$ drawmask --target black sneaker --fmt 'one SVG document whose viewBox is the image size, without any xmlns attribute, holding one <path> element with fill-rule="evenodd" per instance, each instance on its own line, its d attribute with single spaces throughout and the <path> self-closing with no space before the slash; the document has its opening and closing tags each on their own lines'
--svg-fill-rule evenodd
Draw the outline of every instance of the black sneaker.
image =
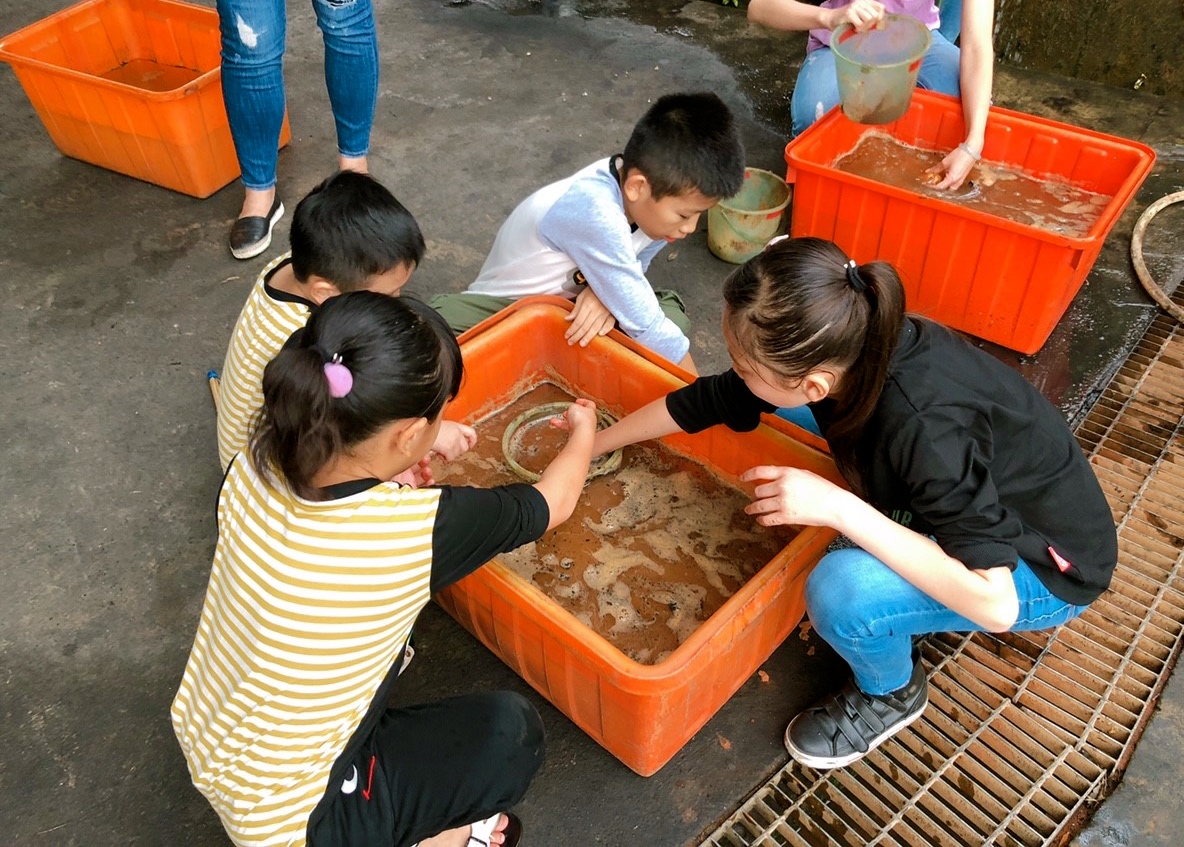
<svg viewBox="0 0 1184 847">
<path fill-rule="evenodd" d="M 235 258 L 240 260 L 252 258 L 265 251 L 270 245 L 274 226 L 283 216 L 285 209 L 277 194 L 267 216 L 251 216 L 238 218 L 232 227 L 229 238 L 230 251 Z"/>
<path fill-rule="evenodd" d="M 791 721 L 785 732 L 784 743 L 792 757 L 810 768 L 827 769 L 845 766 L 858 760 L 897 732 L 921 717 L 927 705 L 927 681 L 922 663 L 915 658 L 912 676 L 904 688 L 886 695 L 870 695 L 860 691 L 854 681 L 850 681 L 838 693 L 801 713 Z"/>
</svg>

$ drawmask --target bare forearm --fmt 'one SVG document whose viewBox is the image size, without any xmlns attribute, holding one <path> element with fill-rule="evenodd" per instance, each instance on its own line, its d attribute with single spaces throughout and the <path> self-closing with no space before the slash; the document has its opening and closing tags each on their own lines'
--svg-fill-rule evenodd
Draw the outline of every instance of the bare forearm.
<svg viewBox="0 0 1184 847">
<path fill-rule="evenodd" d="M 1005 631 L 1013 625 L 1018 613 L 1018 601 L 1008 570 L 1003 566 L 986 571 L 972 570 L 948 555 L 931 539 L 897 524 L 857 496 L 844 491 L 833 526 L 918 589 L 947 607 L 991 631 Z"/>
<path fill-rule="evenodd" d="M 967 133 L 965 143 L 978 154 L 982 152 L 993 84 L 993 69 L 994 57 L 992 40 L 994 5 L 993 0 L 967 0 L 963 10 L 963 25 L 961 41 L 960 77 L 963 111 Z"/>
<path fill-rule="evenodd" d="M 665 395 L 649 403 L 606 429 L 596 433 L 592 450 L 593 455 L 600 455 L 634 443 L 660 437 L 680 430 L 667 409 Z"/>
<path fill-rule="evenodd" d="M 794 0 L 750 0 L 747 14 L 750 21 L 772 28 L 789 31 L 801 31 L 813 29 L 833 29 L 832 10 L 820 8 L 816 6 Z"/>
<path fill-rule="evenodd" d="M 554 528 L 569 518 L 574 510 L 586 479 L 592 454 L 593 434 L 590 430 L 571 433 L 564 447 L 542 474 L 538 482 L 534 484 L 547 501 L 550 513 L 548 529 Z"/>
</svg>

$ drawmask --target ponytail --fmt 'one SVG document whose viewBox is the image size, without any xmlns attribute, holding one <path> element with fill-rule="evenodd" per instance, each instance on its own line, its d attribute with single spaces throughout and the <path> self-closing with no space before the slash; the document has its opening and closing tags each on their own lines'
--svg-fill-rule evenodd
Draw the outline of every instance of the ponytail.
<svg viewBox="0 0 1184 847">
<path fill-rule="evenodd" d="M 730 333 L 747 356 L 787 381 L 797 381 L 819 367 L 830 366 L 842 371 L 840 382 L 832 396 L 833 410 L 826 435 L 838 468 L 852 489 L 863 496 L 862 462 L 857 454 L 860 437 L 878 402 L 904 319 L 904 291 L 896 271 L 885 261 L 859 265 L 848 259 L 834 243 L 816 238 L 796 238 L 776 242 L 734 272 L 725 283 L 726 319 Z"/>
<path fill-rule="evenodd" d="M 854 491 L 862 496 L 866 494 L 862 472 L 866 458 L 856 454 L 865 427 L 879 401 L 904 320 L 904 293 L 899 277 L 893 267 L 885 262 L 874 262 L 859 266 L 851 262 L 848 277 L 853 276 L 865 282 L 866 290 L 860 292 L 868 301 L 862 348 L 854 362 L 847 366 L 842 376 L 840 390 L 835 398 L 833 421 L 827 432 L 827 440 L 840 471 Z"/>
<path fill-rule="evenodd" d="M 329 299 L 311 315 L 307 326 L 297 331 L 265 369 L 262 382 L 264 403 L 250 437 L 251 460 L 262 477 L 271 481 L 277 474 L 295 494 L 309 500 L 324 500 L 323 492 L 313 484 L 314 476 L 336 456 L 361 442 L 392 421 L 424 417 L 433 422 L 460 387 L 463 371 L 459 348 L 451 331 L 435 311 L 409 297 L 396 298 L 361 290 Z"/>
<path fill-rule="evenodd" d="M 311 479 L 342 447 L 340 433 L 332 420 L 328 387 L 320 354 L 311 347 L 299 344 L 306 329 L 299 329 L 265 369 L 263 380 L 264 406 L 256 420 L 251 441 L 251 453 L 255 466 L 266 479 L 275 470 L 284 478 L 295 493 L 307 499 L 318 499 L 314 494 Z"/>
</svg>

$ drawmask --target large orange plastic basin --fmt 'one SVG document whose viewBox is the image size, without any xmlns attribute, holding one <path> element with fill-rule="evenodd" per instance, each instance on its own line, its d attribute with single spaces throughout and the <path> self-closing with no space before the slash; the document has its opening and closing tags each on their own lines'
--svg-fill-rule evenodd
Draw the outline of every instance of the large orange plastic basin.
<svg viewBox="0 0 1184 847">
<path fill-rule="evenodd" d="M 437 602 L 546 698 L 624 764 L 645 777 L 658 771 L 716 712 L 800 622 L 804 612 L 804 580 L 836 534 L 828 529 L 805 528 L 679 647 L 660 663 L 645 666 L 632 660 L 533 586 L 496 560 L 437 596 Z M 615 331 L 583 348 L 568 346 L 563 338 L 570 303 L 557 297 L 526 299 L 469 331 L 460 339 L 467 373 L 461 393 L 449 407 L 449 418 L 472 422 L 511 402 L 524 390 L 551 374 L 617 414 L 627 413 L 686 383 L 688 375 Z M 816 439 L 772 416 L 753 433 L 735 434 L 721 427 L 695 435 L 678 434 L 665 440 L 667 446 L 731 479 L 755 464 L 793 464 L 838 480 L 834 466 Z"/>
<path fill-rule="evenodd" d="M 853 149 L 867 131 L 886 132 L 901 143 L 948 152 L 966 137 L 960 101 L 945 95 L 917 90 L 907 113 L 896 122 L 875 128 L 852 122 L 837 107 L 786 146 L 787 181 L 794 184 L 791 235 L 830 238 L 860 263 L 879 259 L 892 263 L 902 275 L 908 309 L 958 329 L 1025 354 L 1034 353 L 1045 343 L 1090 271 L 1107 236 L 1153 166 L 1155 151 L 1140 143 L 997 107 L 990 109 L 982 158 L 1019 169 L 1039 179 L 1057 180 L 1112 197 L 1084 237 L 1072 237 L 995 216 L 939 198 L 891 186 L 834 168 L 836 159 Z"/>
</svg>

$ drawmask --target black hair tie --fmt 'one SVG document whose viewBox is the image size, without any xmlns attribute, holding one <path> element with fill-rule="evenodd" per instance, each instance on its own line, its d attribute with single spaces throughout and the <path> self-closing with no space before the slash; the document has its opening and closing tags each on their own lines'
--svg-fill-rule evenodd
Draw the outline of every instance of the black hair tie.
<svg viewBox="0 0 1184 847">
<path fill-rule="evenodd" d="M 848 282 L 853 289 L 860 293 L 864 293 L 868 288 L 867 283 L 859 273 L 857 263 L 853 260 L 849 260 L 845 266 L 846 275 Z"/>
<path fill-rule="evenodd" d="M 317 354 L 323 363 L 326 364 L 333 361 L 333 354 L 332 354 L 318 343 L 316 343 L 307 348 L 316 354 Z"/>
</svg>

